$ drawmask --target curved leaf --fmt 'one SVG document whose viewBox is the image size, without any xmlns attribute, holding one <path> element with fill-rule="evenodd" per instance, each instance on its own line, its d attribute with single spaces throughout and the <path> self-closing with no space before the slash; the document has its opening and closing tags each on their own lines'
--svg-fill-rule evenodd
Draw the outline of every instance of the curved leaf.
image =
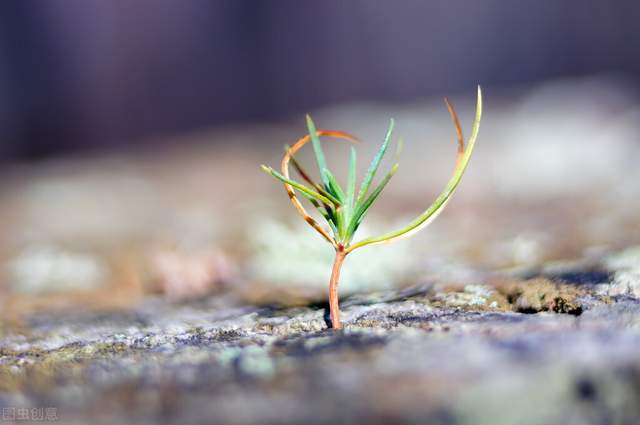
<svg viewBox="0 0 640 425">
<path fill-rule="evenodd" d="M 467 147 L 460 154 L 453 175 L 449 181 L 445 188 L 429 208 L 423 213 L 403 228 L 384 234 L 380 236 L 367 238 L 349 247 L 348 252 L 353 250 L 370 244 L 385 243 L 401 237 L 406 237 L 420 230 L 429 224 L 444 208 L 457 187 L 467 166 L 476 142 L 482 113 L 482 95 L 480 87 L 478 85 L 476 113 L 471 135 Z M 452 115 L 455 117 L 455 111 Z"/>
</svg>

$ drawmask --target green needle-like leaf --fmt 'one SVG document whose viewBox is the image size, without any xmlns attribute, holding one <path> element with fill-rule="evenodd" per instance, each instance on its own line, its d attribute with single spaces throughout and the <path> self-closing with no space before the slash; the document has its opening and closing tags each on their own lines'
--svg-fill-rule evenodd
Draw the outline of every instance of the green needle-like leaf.
<svg viewBox="0 0 640 425">
<path fill-rule="evenodd" d="M 333 215 L 333 211 L 332 207 L 326 204 L 322 203 L 322 204 L 315 199 L 309 197 L 307 198 L 310 202 L 319 212 L 327 222 L 330 226 L 334 232 L 334 234 L 337 233 L 337 230 L 334 223 Z"/>
<path fill-rule="evenodd" d="M 347 228 L 346 216 L 345 218 L 344 208 L 340 207 L 335 209 L 336 224 L 337 230 L 337 239 L 344 242 Z"/>
<path fill-rule="evenodd" d="M 290 185 L 301 192 L 305 197 L 315 199 L 326 204 L 330 205 L 332 204 L 338 206 L 341 204 L 339 200 L 336 199 L 328 193 L 327 196 L 322 195 L 315 191 L 307 187 L 284 176 L 273 169 L 273 168 L 262 165 L 261 168 L 267 173 L 279 180 Z"/>
<path fill-rule="evenodd" d="M 347 230 L 347 236 L 352 237 L 359 225 L 371 206 L 381 193 L 390 180 L 396 172 L 399 166 L 396 162 L 387 174 L 370 195 L 360 204 L 358 206 L 352 217 Z"/>
<path fill-rule="evenodd" d="M 336 227 L 337 223 L 337 221 L 336 212 L 333 206 L 329 205 L 325 205 L 325 211 L 328 217 L 327 220 L 337 235 Z"/>
<path fill-rule="evenodd" d="M 364 179 L 361 185 L 356 202 L 356 205 L 359 205 L 364 199 L 366 195 L 370 185 L 374 177 L 382 159 L 388 147 L 393 131 L 395 125 L 395 121 L 391 118 L 390 124 L 383 143 L 376 155 L 373 159 L 368 169 Z"/>
<path fill-rule="evenodd" d="M 308 130 L 311 139 L 314 152 L 321 175 L 322 180 L 326 188 L 330 187 L 329 186 L 329 182 L 321 171 L 328 168 L 322 147 L 320 140 L 317 134 L 317 130 L 313 121 L 309 115 L 307 115 L 306 118 Z"/>
<path fill-rule="evenodd" d="M 377 237 L 373 237 L 365 239 L 353 245 L 349 249 L 350 251 L 366 245 L 385 242 L 412 234 L 429 224 L 442 210 L 451 197 L 458 185 L 467 166 L 475 145 L 477 139 L 482 113 L 482 96 L 480 87 L 478 87 L 476 113 L 471 135 L 468 143 L 457 165 L 453 175 L 445 188 L 430 207 L 423 213 L 406 226 L 398 230 L 387 233 Z"/>
<path fill-rule="evenodd" d="M 341 204 L 345 204 L 344 203 L 346 197 L 342 189 L 333 175 L 329 170 L 325 168 L 322 171 L 323 176 L 327 179 L 328 183 L 328 191 L 337 199 L 338 199 Z"/>
</svg>

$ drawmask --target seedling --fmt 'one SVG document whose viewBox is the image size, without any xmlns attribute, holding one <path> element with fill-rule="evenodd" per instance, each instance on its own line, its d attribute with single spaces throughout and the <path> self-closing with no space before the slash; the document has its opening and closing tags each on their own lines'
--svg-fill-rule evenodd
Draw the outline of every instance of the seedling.
<svg viewBox="0 0 640 425">
<path fill-rule="evenodd" d="M 329 299 L 331 324 L 334 329 L 341 329 L 338 294 L 337 290 L 340 272 L 346 256 L 354 250 L 369 245 L 387 243 L 413 234 L 427 226 L 442 211 L 456 189 L 467 166 L 477 138 L 482 110 L 482 99 L 480 87 L 478 87 L 476 113 L 471 135 L 466 146 L 458 117 L 453 107 L 445 97 L 445 102 L 452 119 L 457 135 L 458 147 L 455 169 L 445 188 L 436 199 L 425 211 L 403 228 L 380 235 L 353 242 L 354 235 L 368 212 L 397 170 L 399 165 L 395 163 L 381 181 L 370 191 L 371 186 L 382 159 L 388 149 L 394 128 L 394 120 L 392 119 L 382 145 L 371 162 L 358 190 L 356 192 L 356 150 L 352 145 L 350 154 L 347 183 L 344 189 L 339 184 L 327 165 L 319 137 L 329 137 L 355 142 L 356 138 L 347 133 L 337 131 L 317 130 L 311 118 L 307 115 L 307 125 L 309 134 L 301 138 L 292 147 L 285 147 L 285 153 L 281 163 L 281 173 L 272 168 L 262 165 L 263 170 L 283 183 L 286 191 L 293 205 L 304 220 L 331 244 L 335 250 L 335 257 L 329 285 Z M 315 181 L 310 174 L 303 169 L 293 155 L 311 140 L 319 170 L 320 182 Z M 327 222 L 329 229 L 323 228 L 306 210 L 297 197 L 296 191 L 309 200 Z M 292 164 L 306 185 L 291 179 L 288 164 Z"/>
</svg>

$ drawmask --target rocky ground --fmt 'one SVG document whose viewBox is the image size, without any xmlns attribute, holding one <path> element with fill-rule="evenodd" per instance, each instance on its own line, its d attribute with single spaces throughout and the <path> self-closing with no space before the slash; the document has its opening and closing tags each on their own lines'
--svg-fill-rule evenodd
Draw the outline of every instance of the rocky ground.
<svg viewBox="0 0 640 425">
<path fill-rule="evenodd" d="M 366 248 L 346 260 L 341 286 L 344 331 L 329 330 L 326 291 L 332 251 L 291 212 L 282 188 L 260 173 L 258 163 L 276 164 L 280 145 L 301 129 L 290 127 L 230 130 L 200 137 L 224 140 L 227 145 L 188 144 L 175 152 L 139 157 L 73 160 L 8 168 L 0 180 L 0 347 L 0 423 L 56 421 L 97 424 L 214 423 L 237 424 L 363 423 L 470 424 L 640 424 L 640 228 L 639 107 L 626 91 L 596 80 L 547 85 L 499 102 L 487 91 L 485 121 L 471 167 L 451 204 L 433 225 L 414 239 L 387 246 Z M 375 233 L 403 222 L 435 196 L 452 167 L 454 145 L 452 129 L 442 104 L 393 108 L 405 140 L 420 142 L 427 133 L 437 141 L 408 145 L 400 171 L 364 230 Z M 316 119 L 378 141 L 390 111 L 362 105 L 321 112 Z M 371 155 L 377 143 L 362 146 L 364 158 Z M 260 149 L 248 148 L 257 138 L 264 139 Z M 465 124 L 471 111 L 460 106 Z"/>
<path fill-rule="evenodd" d="M 488 283 L 451 289 L 435 283 L 347 298 L 343 303 L 345 330 L 337 332 L 327 328 L 327 307 L 321 304 L 287 307 L 242 305 L 232 298 L 216 297 L 180 305 L 153 298 L 126 312 L 30 316 L 28 334 L 7 336 L 0 343 L 0 403 L 5 407 L 56 406 L 59 417 L 70 423 L 292 423 L 392 423 L 400 420 L 411 423 L 460 424 L 635 424 L 640 416 L 640 280 L 636 274 L 631 281 L 621 275 L 635 273 L 627 269 L 587 268 L 567 264 L 562 273 L 544 273 L 525 281 L 524 277 L 495 277 Z"/>
</svg>

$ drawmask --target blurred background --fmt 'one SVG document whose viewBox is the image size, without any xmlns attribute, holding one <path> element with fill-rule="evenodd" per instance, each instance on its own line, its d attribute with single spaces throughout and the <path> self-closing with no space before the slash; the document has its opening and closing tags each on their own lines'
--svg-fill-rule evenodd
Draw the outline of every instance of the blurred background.
<svg viewBox="0 0 640 425">
<path fill-rule="evenodd" d="M 304 2 L 296 1 L 225 1 L 195 0 L 186 2 L 141 0 L 112 2 L 75 0 L 60 2 L 4 1 L 0 17 L 0 154 L 4 160 L 42 158 L 73 152 L 104 151 L 116 147 L 155 147 L 159 138 L 238 123 L 273 122 L 293 117 L 318 107 L 360 101 L 403 103 L 472 90 L 480 81 L 490 93 L 496 88 L 539 82 L 552 78 L 608 73 L 624 79 L 636 89 L 640 76 L 640 39 L 637 34 L 640 5 L 632 0 L 609 2 L 590 0 L 557 2 L 526 0 L 516 3 L 502 0 L 450 2 L 440 1 L 405 1 L 391 5 L 385 2 L 351 1 Z"/>
<path fill-rule="evenodd" d="M 179 300 L 232 286 L 251 300 L 282 290 L 312 287 L 313 297 L 323 297 L 332 253 L 294 214 L 280 186 L 259 171 L 259 163 L 277 164 L 282 147 L 304 133 L 304 114 L 311 111 L 320 127 L 351 131 L 362 138 L 361 173 L 381 140 L 390 117 L 397 118 L 397 135 L 406 141 L 400 170 L 371 219 L 369 232 L 377 233 L 411 217 L 429 204 L 447 180 L 454 161 L 454 132 L 441 98 L 448 95 L 459 110 L 467 135 L 472 123 L 476 84 L 483 84 L 485 111 L 478 148 L 454 202 L 434 225 L 415 240 L 361 252 L 346 269 L 344 291 L 368 290 L 434 278 L 456 281 L 478 280 L 477 271 L 536 266 L 546 261 L 586 257 L 640 241 L 638 191 L 640 39 L 637 35 L 640 7 L 638 1 L 409 1 L 395 2 L 347 1 L 118 1 L 68 0 L 64 2 L 20 0 L 3 2 L 0 9 L 0 217 L 2 273 L 0 297 L 15 313 L 41 304 L 49 307 L 96 303 L 104 307 L 126 305 L 151 292 Z M 326 147 L 340 169 L 346 150 Z M 307 289 L 294 290 L 294 299 L 308 296 Z"/>
</svg>

